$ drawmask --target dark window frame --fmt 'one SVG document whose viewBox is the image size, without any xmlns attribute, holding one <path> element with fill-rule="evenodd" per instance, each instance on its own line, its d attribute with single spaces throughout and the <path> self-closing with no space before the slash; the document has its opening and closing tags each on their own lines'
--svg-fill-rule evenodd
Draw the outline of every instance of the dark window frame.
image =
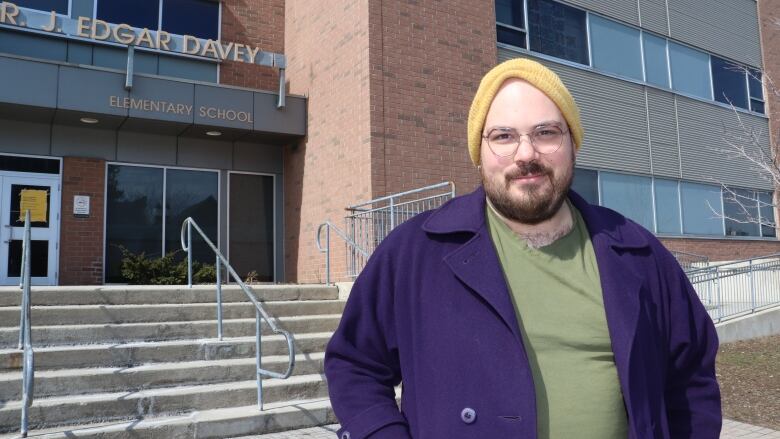
<svg viewBox="0 0 780 439">
<path fill-rule="evenodd" d="M 214 3 L 217 7 L 217 21 L 216 32 L 217 32 L 215 41 L 221 41 L 222 33 L 222 17 L 223 9 L 222 1 L 210 0 L 192 0 L 195 1 L 201 1 L 205 3 Z M 161 30 L 167 32 L 163 26 L 164 21 L 165 1 L 167 0 L 156 0 L 158 4 L 157 23 L 155 27 L 149 27 L 148 30 L 157 32 Z M 92 19 L 98 19 L 98 10 L 101 2 L 107 1 L 109 2 L 112 0 L 96 0 Z M 187 34 L 197 38 L 206 39 L 200 36 L 192 34 Z M 168 32 L 172 35 L 185 35 L 171 32 Z M 108 21 L 112 24 L 120 24 L 112 21 Z M 141 28 L 136 27 L 129 23 L 125 23 L 131 25 L 132 27 L 140 29 Z"/>
<path fill-rule="evenodd" d="M 49 8 L 45 9 L 37 7 L 20 4 L 25 0 L 16 0 L 12 1 L 17 7 L 50 13 L 53 10 L 55 11 L 57 15 L 69 17 L 71 13 L 72 9 L 72 0 L 64 0 L 66 3 L 66 12 L 61 12 L 56 9 L 52 9 Z"/>
</svg>

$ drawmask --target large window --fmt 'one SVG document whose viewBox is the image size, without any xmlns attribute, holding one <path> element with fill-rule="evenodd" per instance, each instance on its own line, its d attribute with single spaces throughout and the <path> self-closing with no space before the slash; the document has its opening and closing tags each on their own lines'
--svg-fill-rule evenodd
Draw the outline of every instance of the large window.
<svg viewBox="0 0 780 439">
<path fill-rule="evenodd" d="M 575 172 L 571 188 L 573 190 L 591 204 L 599 205 L 598 178 L 598 171 L 575 168 Z"/>
<path fill-rule="evenodd" d="M 588 56 L 586 14 L 584 11 L 550 0 L 528 0 L 528 13 L 530 50 L 586 65 L 590 65 Z"/>
<path fill-rule="evenodd" d="M 752 111 L 763 114 L 765 113 L 762 82 L 762 74 L 760 71 L 753 69 L 747 69 L 749 86 L 750 106 Z"/>
<path fill-rule="evenodd" d="M 526 34 L 523 2 L 510 0 L 496 0 L 497 34 L 497 41 L 519 47 L 526 48 Z"/>
<path fill-rule="evenodd" d="M 200 38 L 215 40 L 219 39 L 220 6 L 218 1 L 210 0 L 99 0 L 97 6 L 96 17 L 110 23 L 124 23 L 137 28 L 146 28 L 152 30 L 160 30 L 179 35 L 191 35 Z"/>
<path fill-rule="evenodd" d="M 760 236 L 760 221 L 758 205 L 756 196 L 754 192 L 741 189 L 727 189 L 723 191 L 723 208 L 725 228 L 725 232 L 727 236 Z"/>
<path fill-rule="evenodd" d="M 593 67 L 602 70 L 619 75 L 629 77 L 641 81 L 643 80 L 642 58 L 640 46 L 640 30 L 622 25 L 595 15 L 590 15 L 590 29 L 592 60 Z"/>
<path fill-rule="evenodd" d="M 684 234 L 705 235 L 724 235 L 722 215 L 722 206 L 721 189 L 717 186 L 695 183 L 685 182 L 681 182 L 681 196 L 683 227 Z"/>
<path fill-rule="evenodd" d="M 218 186 L 218 173 L 213 171 L 197 171 L 121 165 L 109 165 L 107 171 L 106 212 L 106 257 L 105 282 L 125 282 L 121 272 L 122 251 L 125 249 L 135 254 L 143 253 L 149 258 L 157 258 L 165 253 L 174 252 L 180 249 L 179 234 L 182 220 L 190 215 L 197 222 L 213 242 L 217 244 Z M 194 260 L 214 264 L 213 253 L 206 251 L 196 236 L 193 240 Z"/>
<path fill-rule="evenodd" d="M 11 2 L 20 7 L 22 7 L 40 10 L 46 12 L 55 11 L 59 14 L 66 15 L 69 13 L 68 8 L 68 0 L 15 0 Z"/>
<path fill-rule="evenodd" d="M 715 100 L 724 103 L 729 104 L 749 110 L 748 103 L 747 86 L 745 69 L 738 65 L 715 56 L 711 56 L 712 75 L 714 96 Z"/>
<path fill-rule="evenodd" d="M 772 198 L 772 194 L 767 192 L 758 192 L 759 210 L 761 217 L 761 234 L 765 237 L 776 237 L 776 228 L 777 222 L 775 218 L 773 201 Z"/>
<path fill-rule="evenodd" d="M 603 205 L 619 212 L 650 230 L 654 230 L 653 205 L 651 182 L 649 177 L 601 172 L 601 200 Z"/>
<path fill-rule="evenodd" d="M 657 179 L 654 179 L 654 185 L 656 213 L 656 231 L 660 234 L 670 234 L 677 235 L 682 234 L 682 228 L 680 216 L 679 182 L 675 180 Z"/>
<path fill-rule="evenodd" d="M 712 99 L 709 60 L 709 56 L 705 53 L 696 50 L 673 42 L 669 42 L 669 53 L 671 65 L 672 87 L 676 90 L 706 99 Z"/>
</svg>

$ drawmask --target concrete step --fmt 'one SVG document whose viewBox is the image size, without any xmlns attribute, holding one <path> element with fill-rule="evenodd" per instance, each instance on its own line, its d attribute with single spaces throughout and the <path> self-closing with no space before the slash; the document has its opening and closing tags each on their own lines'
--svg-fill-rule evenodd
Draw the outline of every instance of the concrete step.
<svg viewBox="0 0 780 439">
<path fill-rule="evenodd" d="M 156 363 L 124 368 L 93 368 L 35 371 L 34 394 L 36 398 L 106 392 L 132 392 L 144 389 L 248 380 L 255 377 L 256 358 L 241 358 L 237 359 L 167 363 Z M 15 372 L 0 373 L 0 402 L 22 400 L 22 372 Z M 309 354 L 297 354 L 294 375 L 323 374 L 324 352 Z M 283 372 L 287 369 L 288 355 L 263 357 L 262 365 L 264 369 Z"/>
<path fill-rule="evenodd" d="M 29 437 L 39 439 L 69 439 L 73 438 L 88 439 L 217 439 L 283 431 L 329 424 L 337 422 L 329 401 L 326 397 L 265 404 L 263 412 L 254 405 L 199 411 L 187 414 L 161 417 L 147 417 L 129 421 L 59 427 L 30 431 Z M 18 433 L 0 434 L 0 439 L 18 438 Z M 18 432 L 18 419 L 14 430 Z"/>
<path fill-rule="evenodd" d="M 30 409 L 29 428 L 38 428 L 62 425 L 135 419 L 143 417 L 234 407 L 248 406 L 256 403 L 257 393 L 256 380 L 158 389 L 146 389 L 135 392 L 104 393 L 36 399 Z M 293 400 L 323 398 L 327 397 L 327 387 L 323 375 L 296 375 L 285 380 L 271 379 L 264 380 L 264 401 L 269 403 Z M 7 433 L 17 430 L 21 413 L 21 403 L 13 400 L 0 407 L 0 433 Z"/>
<path fill-rule="evenodd" d="M 86 325 L 32 326 L 32 344 L 37 347 L 61 344 L 98 343 L 166 340 L 183 339 L 212 338 L 216 336 L 216 320 L 203 321 L 172 322 L 162 323 L 139 323 Z M 283 317 L 276 319 L 279 327 L 295 334 L 317 332 L 335 331 L 342 314 L 327 314 L 329 315 Z M 223 321 L 223 334 L 227 337 L 235 337 L 255 334 L 255 318 L 251 319 L 232 319 Z M 18 346 L 18 328 L 0 328 L 0 349 Z M 267 323 L 263 322 L 263 334 L 271 334 Z"/>
<path fill-rule="evenodd" d="M 36 370 L 57 369 L 84 367 L 88 368 L 103 367 L 130 367 L 141 364 L 176 361 L 189 361 L 212 360 L 255 357 L 255 337 L 253 336 L 226 338 L 221 341 L 214 339 L 188 340 L 176 340 L 156 342 L 134 342 L 122 344 L 99 344 L 70 346 L 34 347 Z M 296 352 L 303 353 L 312 353 L 323 352 L 333 332 L 294 333 Z M 22 360 L 22 352 L 14 348 L 0 350 L 0 372 L 8 372 L 14 370 L 21 370 Z M 285 339 L 280 335 L 269 335 L 263 337 L 262 355 L 286 355 L 287 347 Z"/>
<path fill-rule="evenodd" d="M 78 324 L 106 324 L 200 320 L 216 320 L 217 303 L 195 303 L 193 304 L 90 305 L 66 306 L 33 306 L 31 310 L 31 320 L 34 326 L 44 326 Z M 346 301 L 332 300 L 309 300 L 307 301 L 271 301 L 263 303 L 264 308 L 270 315 L 276 317 L 342 313 Z M 231 319 L 254 318 L 255 309 L 251 302 L 230 302 L 223 304 L 223 319 Z M 0 327 L 18 327 L 20 316 L 20 306 L 0 307 Z"/>
<path fill-rule="evenodd" d="M 216 289 L 214 285 L 194 285 L 191 290 L 185 286 L 85 286 L 33 287 L 31 293 L 32 305 L 56 306 L 61 305 L 106 305 L 202 303 L 216 303 Z M 338 287 L 315 284 L 311 285 L 270 285 L 254 285 L 250 287 L 258 299 L 265 301 L 296 300 L 326 300 L 338 298 Z M 0 287 L 0 306 L 19 306 L 21 301 L 21 289 L 13 287 Z M 245 293 L 235 285 L 224 285 L 223 290 L 223 302 L 247 302 Z"/>
</svg>

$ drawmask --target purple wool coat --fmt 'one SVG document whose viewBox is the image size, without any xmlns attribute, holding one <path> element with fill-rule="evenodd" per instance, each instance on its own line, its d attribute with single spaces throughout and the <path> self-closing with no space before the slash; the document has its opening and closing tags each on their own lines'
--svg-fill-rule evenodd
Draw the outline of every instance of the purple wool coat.
<svg viewBox="0 0 780 439">
<path fill-rule="evenodd" d="M 481 188 L 470 194 L 455 198 L 438 209 L 419 215 L 399 226 L 377 249 L 354 284 L 339 326 L 328 345 L 325 358 L 325 369 L 333 410 L 343 426 L 337 434 L 343 439 L 410 439 L 536 438 L 536 411 L 534 383 L 507 284 L 485 222 L 485 192 Z M 598 262 L 608 326 L 632 439 L 667 438 L 718 439 L 721 426 L 720 392 L 713 367 L 718 346 L 715 327 L 675 259 L 649 231 L 611 210 L 589 204 L 572 191 L 569 197 L 585 219 Z M 403 381 L 400 412 L 394 398 L 394 386 Z"/>
</svg>

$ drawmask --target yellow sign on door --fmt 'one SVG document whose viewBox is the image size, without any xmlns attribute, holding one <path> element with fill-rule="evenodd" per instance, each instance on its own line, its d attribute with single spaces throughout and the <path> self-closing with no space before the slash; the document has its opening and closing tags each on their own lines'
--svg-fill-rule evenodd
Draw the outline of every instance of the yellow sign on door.
<svg viewBox="0 0 780 439">
<path fill-rule="evenodd" d="M 46 222 L 47 220 L 48 190 L 32 189 L 22 189 L 20 193 L 20 210 L 19 221 L 25 221 L 25 213 L 28 209 L 30 212 L 30 222 Z"/>
</svg>

